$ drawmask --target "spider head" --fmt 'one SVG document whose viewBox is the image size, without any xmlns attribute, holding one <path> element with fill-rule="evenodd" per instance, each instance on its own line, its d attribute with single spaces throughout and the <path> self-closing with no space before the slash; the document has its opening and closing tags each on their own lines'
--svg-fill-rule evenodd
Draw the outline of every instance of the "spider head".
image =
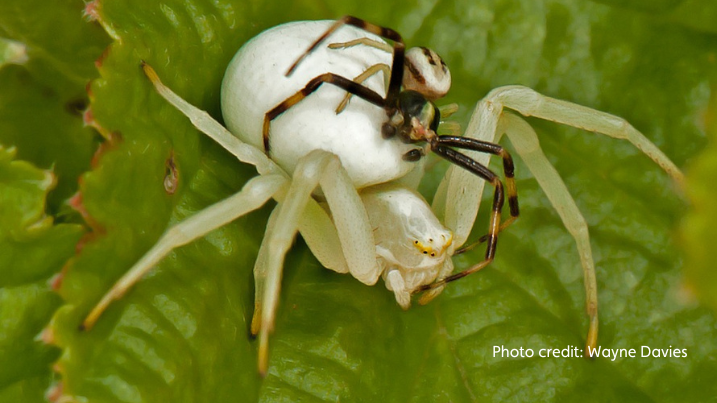
<svg viewBox="0 0 717 403">
<path fill-rule="evenodd" d="M 437 219 L 430 206 L 417 192 L 395 183 L 390 183 L 367 188 L 362 192 L 361 197 L 374 229 L 373 233 L 378 255 L 391 267 L 399 269 L 402 273 L 415 272 L 427 272 L 432 273 L 453 255 L 455 247 L 453 240 L 453 233 Z"/>
<path fill-rule="evenodd" d="M 398 99 L 398 108 L 388 121 L 383 125 L 383 137 L 388 139 L 397 135 L 404 143 L 429 142 L 436 138 L 436 133 L 440 120 L 440 112 L 434 103 L 418 92 L 411 90 L 405 90 L 400 93 Z"/>
<path fill-rule="evenodd" d="M 402 84 L 404 89 L 418 92 L 424 95 L 428 99 L 432 101 L 441 98 L 446 95 L 451 85 L 451 77 L 450 72 L 446 65 L 437 53 L 430 49 L 423 47 L 416 47 L 408 49 L 405 54 L 403 80 Z"/>
</svg>

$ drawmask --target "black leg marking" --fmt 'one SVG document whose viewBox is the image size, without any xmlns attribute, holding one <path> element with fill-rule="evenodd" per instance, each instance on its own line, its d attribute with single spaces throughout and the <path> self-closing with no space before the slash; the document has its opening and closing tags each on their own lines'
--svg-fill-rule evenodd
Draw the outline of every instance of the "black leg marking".
<svg viewBox="0 0 717 403">
<path fill-rule="evenodd" d="M 328 83 L 336 86 L 373 104 L 381 107 L 385 107 L 385 100 L 377 93 L 370 89 L 344 77 L 331 73 L 325 73 L 309 81 L 305 87 L 266 113 L 263 126 L 263 141 L 266 154 L 270 153 L 270 144 L 269 131 L 271 121 L 314 92 L 324 83 Z"/>
<path fill-rule="evenodd" d="M 471 138 L 456 136 L 439 136 L 438 141 L 438 146 L 447 146 L 488 153 L 499 156 L 503 159 L 503 167 L 506 183 L 509 207 L 510 209 L 511 221 L 515 220 L 519 215 L 519 208 L 517 196 L 517 190 L 514 178 L 514 164 L 511 155 L 500 145 Z"/>
<path fill-rule="evenodd" d="M 444 285 L 449 282 L 457 280 L 482 269 L 492 262 L 494 258 L 497 245 L 498 234 L 501 228 L 500 223 L 501 212 L 504 202 L 504 192 L 503 185 L 496 174 L 486 167 L 467 156 L 448 147 L 454 139 L 449 137 L 446 141 L 436 140 L 432 146 L 434 152 L 444 158 L 476 175 L 490 183 L 495 189 L 491 215 L 488 233 L 484 237 L 487 242 L 487 248 L 484 260 L 473 266 L 465 270 L 429 284 L 418 287 L 413 293 L 424 292 Z M 486 143 L 488 149 L 500 152 L 501 147 L 491 143 Z M 512 175 L 512 170 L 508 170 Z M 488 150 L 484 152 L 492 152 Z M 510 160 L 512 167 L 512 160 Z"/>
<path fill-rule="evenodd" d="M 455 164 L 475 174 L 490 183 L 495 189 L 493 204 L 487 243 L 486 259 L 492 260 L 495 254 L 501 212 L 504 202 L 504 191 L 503 186 L 496 174 L 486 167 L 463 154 L 454 150 L 439 145 L 433 149 L 435 153 Z"/>
<path fill-rule="evenodd" d="M 519 208 L 517 194 L 517 190 L 514 178 L 514 166 L 512 158 L 508 152 L 501 146 L 497 144 L 464 137 L 450 136 L 439 136 L 438 144 L 493 154 L 503 158 L 503 166 L 507 189 L 508 201 L 510 212 L 510 218 L 501 223 L 499 231 L 502 231 L 516 220 L 519 215 Z M 468 245 L 463 246 L 455 251 L 454 255 L 464 253 L 489 240 L 489 234 L 485 234 L 476 241 Z"/>
<path fill-rule="evenodd" d="M 345 16 L 338 20 L 308 48 L 306 52 L 299 57 L 286 73 L 287 76 L 291 75 L 301 61 L 305 58 L 312 52 L 335 31 L 343 25 L 350 25 L 390 40 L 394 42 L 393 49 L 393 58 L 389 83 L 385 104 L 390 105 L 395 104 L 399 94 L 403 79 L 403 70 L 405 55 L 405 45 L 400 34 L 390 28 L 382 27 L 352 16 Z"/>
</svg>

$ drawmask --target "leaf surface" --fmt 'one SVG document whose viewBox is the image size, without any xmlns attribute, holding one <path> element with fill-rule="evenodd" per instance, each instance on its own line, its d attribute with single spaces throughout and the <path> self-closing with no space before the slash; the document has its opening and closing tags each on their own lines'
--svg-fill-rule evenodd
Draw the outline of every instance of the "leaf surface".
<svg viewBox="0 0 717 403">
<path fill-rule="evenodd" d="M 402 2 L 388 5 L 371 1 L 336 4 L 304 1 L 295 3 L 168 0 L 159 4 L 143 1 L 96 3 L 101 23 L 114 40 L 99 68 L 100 78 L 92 83 L 94 117 L 110 135 L 95 169 L 83 176 L 83 205 L 93 221 L 97 236 L 74 261 L 63 282 L 62 295 L 68 303 L 55 316 L 55 330 L 64 350 L 59 366 L 66 395 L 100 402 L 123 401 L 573 401 L 710 401 L 715 395 L 715 314 L 680 298 L 682 256 L 671 237 L 685 204 L 675 186 L 659 168 L 627 143 L 534 120 L 543 148 L 564 179 L 587 220 L 598 271 L 602 347 L 638 350 L 636 358 L 539 358 L 540 349 L 582 348 L 586 331 L 583 280 L 574 243 L 540 189 L 519 160 L 517 166 L 522 218 L 501 236 L 497 259 L 489 268 L 452 285 L 433 303 L 403 313 L 383 286 L 368 287 L 347 276 L 323 270 L 300 241 L 288 255 L 267 378 L 256 374 L 256 343 L 247 336 L 253 303 L 252 267 L 272 204 L 170 254 L 152 273 L 106 311 L 92 332 L 79 333 L 77 326 L 103 293 L 174 223 L 236 191 L 254 174 L 190 127 L 186 119 L 156 95 L 138 66 L 141 59 L 153 65 L 164 82 L 186 99 L 219 119 L 219 91 L 224 68 L 241 44 L 268 27 L 291 20 L 333 18 L 350 13 L 399 30 L 409 43 L 436 48 L 452 69 L 454 84 L 446 103 L 459 102 L 464 128 L 474 103 L 497 85 L 522 84 L 557 98 L 573 101 L 626 118 L 681 166 L 705 144 L 699 121 L 715 81 L 715 33 L 684 23 L 671 3 L 645 10 L 643 2 L 625 2 L 623 6 L 568 0 Z M 641 347 L 686 350 L 687 358 L 641 357 Z M 535 358 L 494 357 L 493 346 L 533 349 Z M 420 188 L 431 197 L 446 165 L 437 162 Z M 459 269 L 481 259 L 481 250 L 454 258 Z M 485 210 L 476 225 L 475 235 L 481 235 L 487 225 Z M 178 178 L 176 189 L 165 185 L 168 174 Z"/>
<path fill-rule="evenodd" d="M 53 313 L 61 304 L 61 300 L 50 288 L 49 283 L 75 253 L 75 246 L 85 230 L 75 223 L 81 219 L 64 202 L 77 190 L 79 173 L 89 169 L 91 156 L 96 145 L 93 131 L 83 127 L 82 110 L 88 103 L 85 86 L 96 73 L 93 63 L 108 40 L 99 27 L 82 20 L 82 2 L 73 0 L 51 2 L 14 0 L 0 2 L 0 130 L 0 314 L 0 402 L 44 402 L 46 390 L 57 381 L 50 367 L 61 351 L 44 344 L 52 342 L 52 332 L 44 332 Z M 7 53 L 8 47 L 15 52 Z"/>
<path fill-rule="evenodd" d="M 53 219 L 45 215 L 45 198 L 54 185 L 55 179 L 51 172 L 39 169 L 26 162 L 15 159 L 16 151 L 0 147 L 0 354 L 3 364 L 0 368 L 0 402 L 16 401 L 31 402 L 44 401 L 43 394 L 50 385 L 50 363 L 59 356 L 59 351 L 36 338 L 46 326 L 55 309 L 59 306 L 60 299 L 47 285 L 48 281 L 74 253 L 74 247 L 83 231 L 78 224 L 65 224 L 53 225 Z M 48 333 L 43 338 L 47 343 L 52 334 Z"/>
</svg>

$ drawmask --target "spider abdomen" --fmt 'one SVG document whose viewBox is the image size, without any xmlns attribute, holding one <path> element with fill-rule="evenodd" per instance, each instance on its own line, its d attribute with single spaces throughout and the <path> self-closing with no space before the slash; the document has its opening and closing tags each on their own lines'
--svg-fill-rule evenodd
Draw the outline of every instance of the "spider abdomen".
<svg viewBox="0 0 717 403">
<path fill-rule="evenodd" d="M 311 21 L 284 24 L 266 31 L 246 43 L 237 53 L 227 69 L 222 87 L 222 111 L 228 129 L 242 140 L 260 149 L 264 149 L 262 127 L 266 113 L 300 90 L 315 77 L 328 72 L 352 79 L 377 63 L 391 64 L 391 54 L 375 48 L 361 45 L 343 49 L 330 49 L 324 45 L 310 55 L 289 77 L 285 75 L 290 66 L 315 39 L 329 27 L 332 21 Z M 384 109 L 354 96 L 347 108 L 337 115 L 336 108 L 346 94 L 344 90 L 324 82 L 321 88 L 289 108 L 271 122 L 268 155 L 288 172 L 292 173 L 299 159 L 313 150 L 321 149 L 337 155 L 357 188 L 390 181 L 402 177 L 414 168 L 416 164 L 401 158 L 414 147 L 393 139 L 387 140 L 382 137 L 381 126 L 388 118 Z M 377 37 L 357 28 L 346 26 L 332 35 L 331 42 L 343 42 L 365 37 L 380 41 Z M 384 97 L 386 92 L 383 74 L 376 74 L 362 84 Z"/>
</svg>

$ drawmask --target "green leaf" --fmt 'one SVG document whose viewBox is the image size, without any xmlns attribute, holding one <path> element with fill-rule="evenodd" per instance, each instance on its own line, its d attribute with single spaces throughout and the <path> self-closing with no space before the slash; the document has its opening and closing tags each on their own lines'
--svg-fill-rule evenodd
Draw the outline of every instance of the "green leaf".
<svg viewBox="0 0 717 403">
<path fill-rule="evenodd" d="M 686 253 L 685 274 L 687 278 L 689 288 L 706 304 L 717 310 L 717 275 L 714 271 L 713 257 L 709 242 L 704 241 L 714 239 L 717 234 L 717 210 L 713 201 L 717 195 L 712 183 L 717 174 L 717 147 L 715 142 L 717 138 L 717 92 L 713 92 L 711 101 L 706 116 L 706 122 L 709 145 L 691 162 L 688 172 L 687 190 L 691 203 L 691 209 L 682 224 L 681 230 L 682 240 Z"/>
<path fill-rule="evenodd" d="M 50 385 L 51 377 L 49 366 L 58 355 L 59 351 L 34 339 L 46 325 L 60 302 L 58 296 L 49 289 L 47 282 L 74 253 L 74 247 L 83 231 L 80 226 L 67 224 L 54 225 L 50 217 L 45 216 L 45 198 L 54 185 L 53 173 L 39 169 L 24 161 L 15 160 L 15 151 L 0 147 L 0 354 L 3 364 L 0 368 L 0 401 L 6 402 L 17 401 L 29 402 L 44 401 L 43 394 Z"/>
<path fill-rule="evenodd" d="M 45 392 L 56 380 L 50 367 L 61 351 L 35 339 L 47 325 L 53 313 L 61 304 L 60 298 L 49 288 L 48 283 L 75 253 L 75 246 L 84 230 L 76 224 L 52 224 L 78 220 L 65 203 L 66 198 L 76 192 L 79 174 L 88 169 L 95 144 L 93 131 L 83 127 L 82 110 L 88 102 L 85 87 L 96 72 L 92 62 L 101 52 L 107 38 L 100 28 L 81 20 L 83 2 L 75 0 L 53 1 L 0 1 L 0 54 L 5 49 L 15 50 L 14 55 L 0 55 L 0 177 L 0 363 L 0 402 L 45 402 Z M 52 332 L 45 332 L 42 337 L 45 343 L 52 342 Z"/>
<path fill-rule="evenodd" d="M 625 117 L 681 166 L 705 144 L 699 120 L 715 81 L 715 35 L 682 23 L 674 8 L 664 7 L 648 12 L 635 0 L 620 7 L 574 0 L 400 2 L 393 5 L 370 0 L 339 5 L 318 2 L 166 1 L 161 3 L 142 1 L 95 3 L 104 29 L 115 39 L 99 67 L 100 78 L 92 83 L 94 117 L 108 135 L 96 167 L 82 178 L 82 206 L 91 219 L 97 236 L 70 265 L 61 292 L 67 303 L 55 316 L 55 333 L 64 350 L 59 365 L 65 395 L 92 401 L 573 401 L 710 401 L 716 394 L 715 314 L 680 297 L 681 257 L 671 233 L 685 206 L 675 185 L 648 158 L 621 141 L 533 120 L 545 152 L 563 177 L 588 221 L 598 272 L 602 347 L 638 350 L 635 358 L 494 358 L 493 346 L 512 348 L 582 348 L 587 326 L 582 275 L 574 243 L 540 189 L 520 161 L 517 166 L 522 218 L 501 236 L 497 259 L 488 269 L 453 284 L 430 305 L 402 312 L 382 285 L 367 287 L 352 278 L 322 269 L 300 241 L 287 257 L 276 330 L 271 338 L 269 375 L 262 380 L 256 373 L 256 342 L 247 336 L 253 305 L 252 267 L 271 205 L 174 252 L 122 299 L 112 304 L 89 333 L 76 328 L 97 300 L 172 224 L 237 191 L 254 174 L 190 127 L 186 119 L 157 96 L 140 70 L 140 59 L 154 66 L 165 83 L 190 102 L 219 118 L 219 90 L 224 68 L 240 45 L 266 28 L 289 20 L 331 18 L 350 13 L 399 30 L 409 43 L 436 48 L 451 68 L 455 85 L 445 103 L 458 102 L 463 110 L 457 117 L 464 126 L 474 104 L 492 88 L 508 84 L 525 84 L 547 94 Z M 685 349 L 688 357 L 640 357 L 641 345 L 656 349 Z M 439 162 L 426 177 L 421 189 L 430 197 L 446 166 Z M 481 250 L 454 258 L 459 269 L 481 259 Z M 485 233 L 487 215 L 483 211 L 474 235 Z"/>
<path fill-rule="evenodd" d="M 89 24 L 82 20 L 82 1 L 76 0 L 57 1 L 49 5 L 44 1 L 11 0 L 0 2 L 0 43 L 3 37 L 16 48 L 23 48 L 24 54 L 15 64 L 0 67 L 0 144 L 17 147 L 18 158 L 29 161 L 43 168 L 52 169 L 59 183 L 49 197 L 49 207 L 52 215 L 61 208 L 61 203 L 77 190 L 77 180 L 80 174 L 89 169 L 90 158 L 95 147 L 93 131 L 83 127 L 82 113 L 88 102 L 85 87 L 96 74 L 93 62 L 100 54 L 108 41 L 106 36 L 97 25 Z"/>
</svg>

